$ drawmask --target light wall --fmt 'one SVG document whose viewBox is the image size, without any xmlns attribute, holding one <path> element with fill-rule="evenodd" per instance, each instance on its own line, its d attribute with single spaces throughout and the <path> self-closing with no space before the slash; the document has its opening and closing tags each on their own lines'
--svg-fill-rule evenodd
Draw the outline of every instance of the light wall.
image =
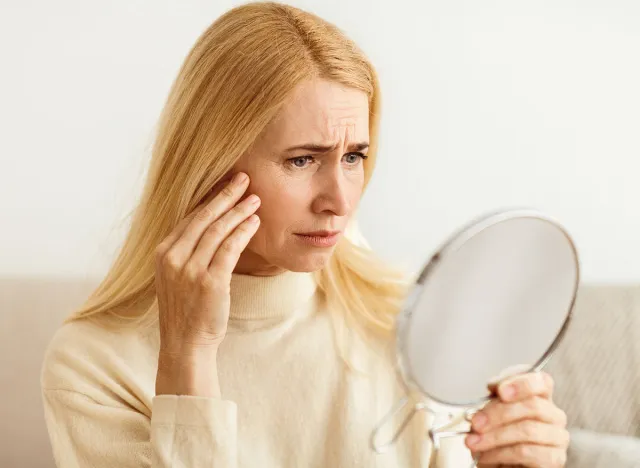
<svg viewBox="0 0 640 468">
<path fill-rule="evenodd" d="M 559 219 L 576 239 L 586 280 L 631 281 L 640 280 L 640 214 L 640 161 L 640 3 L 632 0 L 419 2 L 415 1 L 291 1 L 336 23 L 358 42 L 378 68 L 383 91 L 383 116 L 379 167 L 360 209 L 361 227 L 372 245 L 391 260 L 417 268 L 447 234 L 478 214 L 509 206 L 533 206 Z M 126 218 L 143 182 L 153 128 L 175 74 L 193 42 L 215 17 L 239 2 L 223 1 L 41 1 L 1 2 L 0 7 L 0 51 L 4 61 L 0 90 L 1 163 L 0 168 L 0 275 L 98 275 L 104 272 L 126 229 Z"/>
</svg>

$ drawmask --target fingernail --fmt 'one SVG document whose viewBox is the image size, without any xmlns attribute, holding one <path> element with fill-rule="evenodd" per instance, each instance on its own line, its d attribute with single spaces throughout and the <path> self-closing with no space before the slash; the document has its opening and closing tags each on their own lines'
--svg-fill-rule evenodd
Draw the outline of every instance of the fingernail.
<svg viewBox="0 0 640 468">
<path fill-rule="evenodd" d="M 248 176 L 244 173 L 239 173 L 235 175 L 233 179 L 233 183 L 238 185 L 243 183 L 246 181 L 247 177 Z"/>
<path fill-rule="evenodd" d="M 472 421 L 472 424 L 475 428 L 480 429 L 484 427 L 485 427 L 488 422 L 488 419 L 486 415 L 482 413 L 477 413 L 474 417 Z"/>
<path fill-rule="evenodd" d="M 253 205 L 258 203 L 260 200 L 258 196 L 254 194 L 253 194 L 248 197 L 248 202 Z"/>
<path fill-rule="evenodd" d="M 481 438 L 481 436 L 476 434 L 472 434 L 467 437 L 467 441 L 468 445 L 476 445 L 480 442 Z"/>
<path fill-rule="evenodd" d="M 507 399 L 508 400 L 512 399 L 516 396 L 517 390 L 516 386 L 512 384 L 505 386 L 502 392 L 503 398 Z"/>
</svg>

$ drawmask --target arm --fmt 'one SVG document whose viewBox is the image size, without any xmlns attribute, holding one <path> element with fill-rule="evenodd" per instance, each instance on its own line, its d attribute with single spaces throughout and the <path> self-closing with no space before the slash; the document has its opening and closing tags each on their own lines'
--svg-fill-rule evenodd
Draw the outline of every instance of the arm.
<svg viewBox="0 0 640 468">
<path fill-rule="evenodd" d="M 236 466 L 236 406 L 233 402 L 212 398 L 188 396 L 164 395 L 153 397 L 151 418 L 127 406 L 116 407 L 103 405 L 83 394 L 74 391 L 55 389 L 43 389 L 43 396 L 46 421 L 57 466 L 67 468 L 93 467 L 98 468 L 182 467 L 196 468 L 202 466 L 232 468 Z"/>
<path fill-rule="evenodd" d="M 155 282 L 159 313 L 160 346 L 155 390 L 150 417 L 124 404 L 120 406 L 106 405 L 79 392 L 57 389 L 57 385 L 43 384 L 45 414 L 55 458 L 60 468 L 93 467 L 101 468 L 168 467 L 190 467 L 234 468 L 237 464 L 237 408 L 234 402 L 221 400 L 216 363 L 217 350 L 225 335 L 229 318 L 231 277 L 240 256 L 259 226 L 259 218 L 254 213 L 260 204 L 257 195 L 241 200 L 250 183 L 247 175 L 239 172 L 222 193 L 213 192 L 212 197 L 183 219 L 156 249 L 156 267 Z M 54 374 L 51 361 L 43 367 Z M 61 380 L 65 380 L 44 378 L 43 382 Z"/>
</svg>

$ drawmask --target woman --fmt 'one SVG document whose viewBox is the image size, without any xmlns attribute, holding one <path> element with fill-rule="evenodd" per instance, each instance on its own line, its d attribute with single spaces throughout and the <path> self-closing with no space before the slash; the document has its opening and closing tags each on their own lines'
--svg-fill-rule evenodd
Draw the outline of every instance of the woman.
<svg viewBox="0 0 640 468">
<path fill-rule="evenodd" d="M 59 330 L 49 346 L 41 375 L 46 419 L 57 464 L 61 467 L 390 467 L 421 466 L 431 453 L 424 430 L 432 421 L 416 419 L 391 452 L 378 456 L 369 449 L 370 432 L 401 394 L 393 368 L 391 351 L 393 320 L 407 288 L 407 279 L 378 262 L 370 251 L 346 232 L 373 170 L 376 155 L 380 96 L 375 71 L 357 47 L 332 25 L 298 9 L 272 2 L 243 5 L 226 13 L 203 33 L 186 59 L 164 107 L 145 190 L 122 248 L 111 270 L 81 309 Z M 551 378 L 537 373 L 501 382 L 498 398 L 475 416 L 466 443 L 485 465 L 563 466 L 567 441 L 564 413 L 551 402 Z M 471 459 L 461 440 L 444 448 L 440 466 L 463 466 Z"/>
</svg>

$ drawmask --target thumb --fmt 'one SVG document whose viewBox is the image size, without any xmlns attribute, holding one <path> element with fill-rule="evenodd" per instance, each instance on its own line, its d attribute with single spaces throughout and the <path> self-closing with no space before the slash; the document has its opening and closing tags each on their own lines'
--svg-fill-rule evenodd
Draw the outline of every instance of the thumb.
<svg viewBox="0 0 640 468">
<path fill-rule="evenodd" d="M 513 376 L 526 373 L 532 370 L 532 366 L 528 364 L 517 364 L 506 368 L 501 371 L 497 375 L 490 378 L 487 384 L 488 389 L 494 393 L 500 383 Z"/>
</svg>

